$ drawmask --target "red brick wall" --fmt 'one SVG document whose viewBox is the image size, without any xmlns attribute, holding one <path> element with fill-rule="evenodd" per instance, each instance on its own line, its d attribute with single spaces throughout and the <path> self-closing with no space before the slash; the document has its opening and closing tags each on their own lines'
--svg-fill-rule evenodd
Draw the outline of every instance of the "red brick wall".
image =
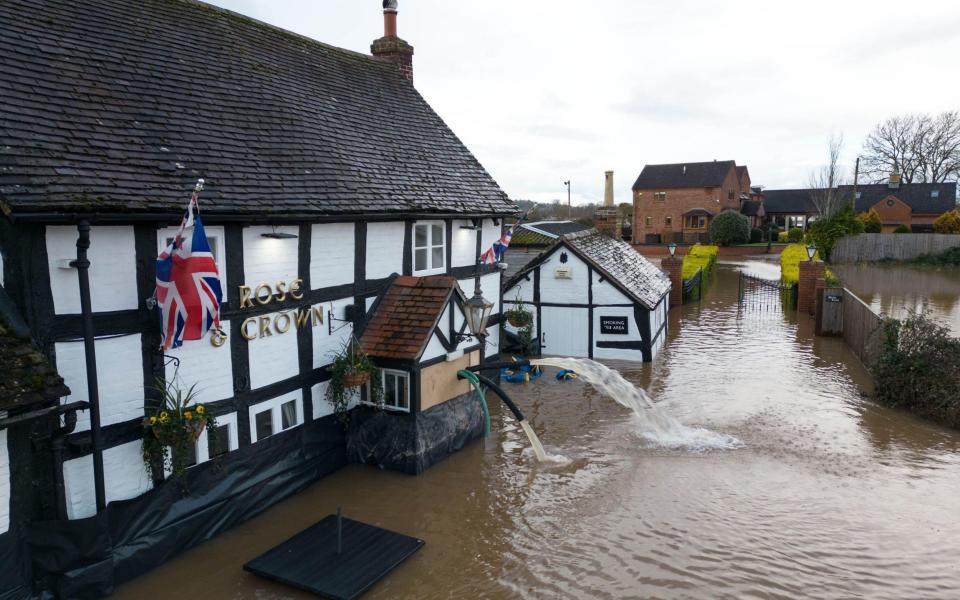
<svg viewBox="0 0 960 600">
<path fill-rule="evenodd" d="M 679 306 L 683 303 L 682 296 L 683 285 L 682 278 L 682 258 L 678 257 L 670 257 L 668 256 L 661 261 L 661 268 L 668 274 L 672 287 L 670 292 L 669 305 L 671 307 Z"/>
<path fill-rule="evenodd" d="M 899 224 L 910 224 L 912 221 L 912 210 L 910 206 L 894 196 L 891 195 L 876 203 L 872 208 L 878 213 L 884 226 L 891 231 Z M 893 206 L 888 206 L 888 201 L 892 201 Z"/>
<path fill-rule="evenodd" d="M 634 190 L 634 206 L 633 239 L 635 243 L 644 243 L 648 234 L 661 234 L 663 243 L 670 242 L 674 232 L 689 231 L 707 232 L 709 227 L 709 217 L 705 228 L 699 229 L 691 229 L 683 226 L 683 213 L 695 208 L 702 208 L 715 215 L 725 208 L 729 208 L 739 211 L 740 207 L 739 195 L 741 187 L 735 168 L 731 167 L 721 186 L 717 187 L 670 188 L 644 189 Z M 667 192 L 665 201 L 654 200 L 656 192 Z M 673 222 L 667 223 L 668 216 Z M 651 219 L 648 227 L 647 217 Z"/>
<path fill-rule="evenodd" d="M 825 264 L 821 261 L 800 261 L 799 266 L 798 299 L 797 310 L 802 313 L 813 314 L 815 307 L 816 290 L 818 286 L 818 280 L 822 288 L 825 272 Z"/>
</svg>

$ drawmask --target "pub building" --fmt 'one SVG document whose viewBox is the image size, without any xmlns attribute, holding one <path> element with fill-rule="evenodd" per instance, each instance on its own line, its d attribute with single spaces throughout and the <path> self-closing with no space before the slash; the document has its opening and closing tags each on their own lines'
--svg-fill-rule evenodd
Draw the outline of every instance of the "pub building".
<svg viewBox="0 0 960 600">
<path fill-rule="evenodd" d="M 503 220 L 518 209 L 413 86 L 412 47 L 397 36 L 397 1 L 383 2 L 384 36 L 372 42 L 372 56 L 337 48 L 195 0 L 7 0 L 0 5 L 0 353 L 4 360 L 0 402 L 0 599 L 47 593 L 60 597 L 96 597 L 283 499 L 350 462 L 364 462 L 416 474 L 483 434 L 483 411 L 456 371 L 499 355 L 501 272 L 497 265 L 477 265 L 479 253 L 500 237 Z M 213 334 L 163 353 L 155 296 L 157 256 L 174 236 L 194 184 L 206 180 L 197 205 L 220 273 L 222 336 Z M 183 482 L 150 477 L 141 456 L 144 418 L 161 404 L 157 381 L 195 388 L 219 426 L 199 434 Z M 354 338 L 382 370 L 385 410 L 366 407 L 364 387 L 353 395 L 351 424 L 344 429 L 326 398 L 332 358 Z"/>
</svg>

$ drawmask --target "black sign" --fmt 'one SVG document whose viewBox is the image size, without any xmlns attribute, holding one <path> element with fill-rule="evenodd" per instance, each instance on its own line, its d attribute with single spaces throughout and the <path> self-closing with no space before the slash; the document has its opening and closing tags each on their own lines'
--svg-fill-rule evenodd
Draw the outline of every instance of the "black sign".
<svg viewBox="0 0 960 600">
<path fill-rule="evenodd" d="M 627 335 L 629 334 L 628 317 L 624 316 L 619 317 L 605 316 L 600 316 L 600 328 L 602 334 L 612 334 Z"/>
</svg>

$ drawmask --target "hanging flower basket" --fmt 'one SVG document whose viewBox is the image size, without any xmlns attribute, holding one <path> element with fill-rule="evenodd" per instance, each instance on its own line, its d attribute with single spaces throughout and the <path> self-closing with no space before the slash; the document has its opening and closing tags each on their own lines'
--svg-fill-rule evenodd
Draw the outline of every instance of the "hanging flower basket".
<svg viewBox="0 0 960 600">
<path fill-rule="evenodd" d="M 523 328 L 529 326 L 533 320 L 533 316 L 532 312 L 528 310 L 525 303 L 520 299 L 518 295 L 514 302 L 513 308 L 504 312 L 504 315 L 510 325 L 517 328 Z"/>
<path fill-rule="evenodd" d="M 357 387 L 367 383 L 370 379 L 370 373 L 366 371 L 352 371 L 344 374 L 342 381 L 344 387 Z"/>
<path fill-rule="evenodd" d="M 196 395 L 195 386 L 183 391 L 170 384 L 159 382 L 157 389 L 163 393 L 165 403 L 153 414 L 144 418 L 143 457 L 145 467 L 154 481 L 162 481 L 168 471 L 175 477 L 182 475 L 186 468 L 190 446 L 196 442 L 208 425 L 216 426 L 215 419 L 209 415 L 204 405 L 192 403 Z"/>
<path fill-rule="evenodd" d="M 326 393 L 327 399 L 332 405 L 340 423 L 346 428 L 349 424 L 349 411 L 350 403 L 363 396 L 355 389 L 369 383 L 367 401 L 382 406 L 382 386 L 379 375 L 380 371 L 371 359 L 360 347 L 356 338 L 346 341 L 339 352 L 335 355 L 329 368 L 330 378 Z"/>
</svg>

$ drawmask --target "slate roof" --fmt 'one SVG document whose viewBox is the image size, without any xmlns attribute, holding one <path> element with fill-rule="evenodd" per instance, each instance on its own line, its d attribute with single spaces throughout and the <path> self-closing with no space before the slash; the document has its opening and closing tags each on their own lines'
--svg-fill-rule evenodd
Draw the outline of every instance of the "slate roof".
<svg viewBox="0 0 960 600">
<path fill-rule="evenodd" d="M 857 190 L 860 194 L 860 198 L 855 201 L 855 208 L 857 212 L 866 212 L 877 203 L 892 195 L 909 205 L 914 213 L 933 214 L 941 214 L 956 208 L 956 182 L 950 183 L 920 183 L 902 184 L 896 189 L 890 189 L 887 184 L 858 185 Z M 853 193 L 853 186 L 840 186 L 841 195 L 845 198 L 850 198 Z M 938 198 L 931 195 L 934 191 L 938 192 Z"/>
<path fill-rule="evenodd" d="M 511 242 L 511 246 L 516 245 L 523 246 L 538 245 L 545 246 L 550 244 L 561 235 L 590 229 L 590 226 L 571 221 L 541 221 L 529 223 L 522 223 L 514 233 Z"/>
<path fill-rule="evenodd" d="M 43 354 L 37 350 L 29 336 L 29 330 L 4 290 L 0 286 L 0 364 L 4 370 L 0 379 L 0 410 L 13 411 L 56 402 L 62 397 L 69 395 L 70 391 L 61 377 Z"/>
<path fill-rule="evenodd" d="M 181 213 L 198 176 L 207 179 L 200 205 L 206 214 L 326 215 L 372 213 L 506 215 L 517 208 L 393 63 L 330 46 L 201 2 L 188 0 L 6 0 L 0 3 L 0 209 L 15 212 Z"/>
<path fill-rule="evenodd" d="M 664 188 L 704 187 L 715 187 L 721 185 L 732 167 L 735 167 L 735 161 L 731 160 L 720 161 L 650 165 L 645 166 L 633 186 L 633 190 Z"/>
<path fill-rule="evenodd" d="M 451 295 L 456 294 L 462 295 L 456 279 L 452 276 L 439 275 L 425 277 L 397 276 L 377 304 L 372 317 L 366 326 L 359 340 L 361 348 L 371 357 L 417 360 L 423 353 Z"/>
<path fill-rule="evenodd" d="M 819 212 L 811 199 L 811 189 L 789 189 L 777 190 L 765 189 L 763 192 L 763 200 L 764 210 L 768 216 L 772 213 L 799 214 L 816 214 Z"/>
<path fill-rule="evenodd" d="M 508 289 L 514 285 L 530 270 L 545 260 L 561 246 L 567 247 L 579 257 L 588 263 L 616 287 L 649 310 L 653 310 L 664 295 L 670 290 L 671 284 L 667 275 L 631 247 L 628 243 L 600 233 L 595 228 L 590 230 L 564 235 L 516 274 L 504 285 L 504 289 Z"/>
</svg>

